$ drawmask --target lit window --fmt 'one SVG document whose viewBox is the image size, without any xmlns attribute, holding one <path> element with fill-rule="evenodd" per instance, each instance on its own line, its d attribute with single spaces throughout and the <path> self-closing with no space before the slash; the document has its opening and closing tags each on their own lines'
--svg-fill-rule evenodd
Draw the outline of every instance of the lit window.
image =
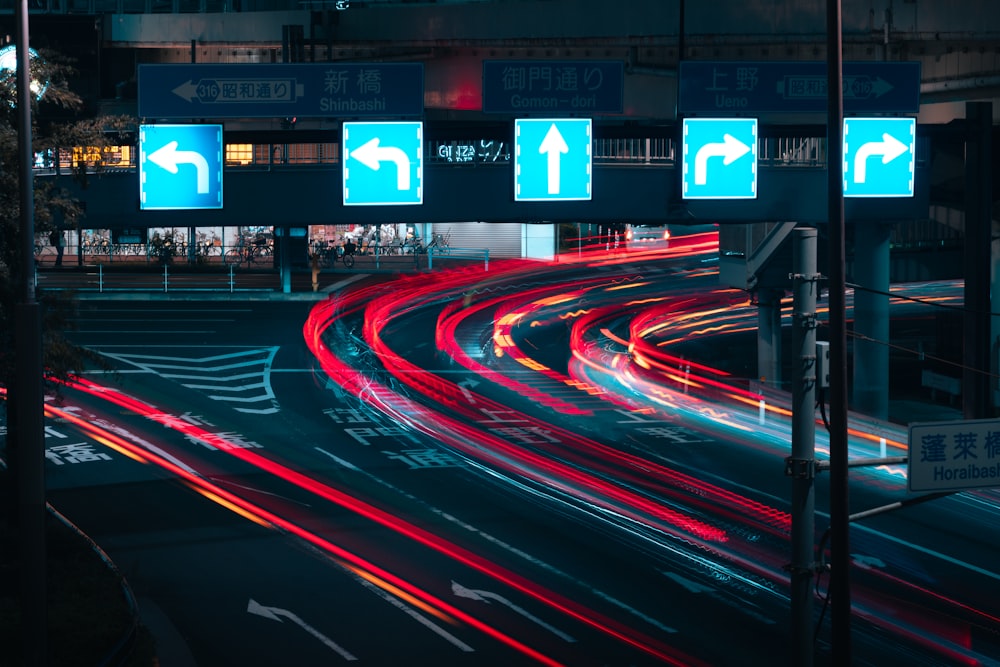
<svg viewBox="0 0 1000 667">
<path fill-rule="evenodd" d="M 248 165 L 253 163 L 254 152 L 252 144 L 226 144 L 225 151 L 225 161 L 227 165 Z"/>
</svg>

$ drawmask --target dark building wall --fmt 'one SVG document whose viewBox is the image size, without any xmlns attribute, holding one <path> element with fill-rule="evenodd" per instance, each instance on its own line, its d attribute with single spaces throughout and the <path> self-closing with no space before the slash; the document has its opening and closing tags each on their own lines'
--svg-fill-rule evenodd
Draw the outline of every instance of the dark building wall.
<svg viewBox="0 0 1000 667">
<path fill-rule="evenodd" d="M 782 221 L 821 223 L 826 220 L 826 170 L 817 168 L 761 168 L 756 200 L 678 201 L 676 172 L 671 167 L 593 165 L 593 200 L 587 201 L 553 202 L 514 202 L 511 165 L 464 166 L 432 165 L 425 168 L 423 204 L 406 206 L 343 206 L 340 167 L 226 171 L 224 178 L 223 210 L 140 211 L 137 173 L 110 173 L 92 179 L 88 189 L 76 192 L 87 204 L 86 228 L 234 225 L 308 225 L 485 221 L 490 222 L 621 222 L 641 224 Z M 918 167 L 916 197 L 892 199 L 848 199 L 844 207 L 847 221 L 896 221 L 928 217 L 927 173 Z"/>
</svg>

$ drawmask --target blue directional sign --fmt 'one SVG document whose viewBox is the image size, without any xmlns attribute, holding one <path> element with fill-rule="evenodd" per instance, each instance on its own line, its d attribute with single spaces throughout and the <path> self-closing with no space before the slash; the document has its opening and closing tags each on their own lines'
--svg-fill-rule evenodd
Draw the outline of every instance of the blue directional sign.
<svg viewBox="0 0 1000 667">
<path fill-rule="evenodd" d="M 822 113 L 826 111 L 827 97 L 827 66 L 825 62 L 791 61 L 699 61 L 683 60 L 680 65 L 678 110 L 682 113 L 759 113 L 763 112 Z M 843 62 L 843 110 L 852 113 L 914 113 L 919 111 L 920 62 L 875 62 Z"/>
<path fill-rule="evenodd" d="M 424 71 L 422 63 L 289 63 L 285 64 L 244 63 L 240 64 L 147 64 L 138 66 L 138 111 L 140 117 L 147 118 L 348 117 L 399 116 L 421 116 L 424 110 Z"/>
<path fill-rule="evenodd" d="M 915 143 L 916 120 L 912 118 L 845 118 L 843 126 L 844 186 L 844 197 L 914 197 Z"/>
<path fill-rule="evenodd" d="M 622 61 L 486 60 L 483 64 L 482 92 L 483 96 L 483 111 L 487 113 L 538 114 L 570 113 L 622 113 L 623 107 L 624 68 Z"/>
<path fill-rule="evenodd" d="M 344 122 L 342 130 L 343 205 L 404 205 L 421 204 L 423 200 L 423 123 L 414 121 L 393 122 Z"/>
<path fill-rule="evenodd" d="M 551 201 L 590 200 L 592 196 L 592 119 L 515 119 L 514 163 L 515 173 L 515 201 Z"/>
<path fill-rule="evenodd" d="M 218 209 L 223 207 L 223 142 L 221 125 L 193 125 L 160 124 L 156 125 L 139 125 L 139 160 L 140 210 L 169 209 Z"/>
<path fill-rule="evenodd" d="M 682 199 L 751 199 L 757 197 L 758 119 L 736 118 L 707 118 L 703 119 L 684 119 L 682 150 L 683 188 Z"/>
</svg>

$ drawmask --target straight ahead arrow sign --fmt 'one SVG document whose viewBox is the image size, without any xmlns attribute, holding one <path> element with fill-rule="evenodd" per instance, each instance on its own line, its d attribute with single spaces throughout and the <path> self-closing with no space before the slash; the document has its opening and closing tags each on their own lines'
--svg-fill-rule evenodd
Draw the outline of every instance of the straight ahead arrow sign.
<svg viewBox="0 0 1000 667">
<path fill-rule="evenodd" d="M 548 194 L 554 195 L 560 193 L 560 160 L 561 154 L 568 153 L 569 148 L 554 122 L 544 138 L 538 149 L 540 154 L 545 154 L 547 158 L 547 179 Z"/>
</svg>

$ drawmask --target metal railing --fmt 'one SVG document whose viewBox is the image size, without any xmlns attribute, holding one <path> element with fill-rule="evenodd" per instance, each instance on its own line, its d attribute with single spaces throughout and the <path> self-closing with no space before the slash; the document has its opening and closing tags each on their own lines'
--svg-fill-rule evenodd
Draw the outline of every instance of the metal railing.
<svg viewBox="0 0 1000 667">
<path fill-rule="evenodd" d="M 74 270 L 39 273 L 36 267 L 36 284 L 43 289 L 70 289 L 81 292 L 109 293 L 114 292 L 227 292 L 273 290 L 274 272 L 251 274 L 242 274 L 236 271 L 234 266 L 228 266 L 223 270 L 202 273 L 173 269 L 168 265 L 163 266 L 161 271 L 131 272 L 110 271 L 100 264 L 86 266 L 82 271 Z"/>
</svg>

